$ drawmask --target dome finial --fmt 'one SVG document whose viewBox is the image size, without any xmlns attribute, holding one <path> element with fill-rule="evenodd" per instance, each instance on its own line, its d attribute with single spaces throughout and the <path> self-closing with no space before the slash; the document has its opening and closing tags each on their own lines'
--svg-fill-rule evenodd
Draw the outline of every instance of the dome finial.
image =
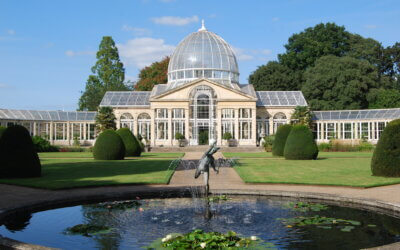
<svg viewBox="0 0 400 250">
<path fill-rule="evenodd" d="M 205 28 L 204 19 L 202 19 L 202 25 L 200 29 L 197 31 L 205 31 L 208 29 Z"/>
</svg>

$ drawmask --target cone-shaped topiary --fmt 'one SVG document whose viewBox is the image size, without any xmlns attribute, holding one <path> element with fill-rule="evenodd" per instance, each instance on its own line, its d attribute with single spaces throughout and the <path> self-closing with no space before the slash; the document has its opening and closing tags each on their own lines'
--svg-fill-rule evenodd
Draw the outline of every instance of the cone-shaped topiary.
<svg viewBox="0 0 400 250">
<path fill-rule="evenodd" d="M 372 174 L 376 176 L 396 177 L 400 177 L 400 119 L 389 122 L 381 135 L 381 136 L 375 148 L 371 162 L 371 166 Z"/>
<path fill-rule="evenodd" d="M 293 126 L 289 135 L 287 138 L 284 151 L 284 155 L 285 159 L 294 160 L 306 160 L 317 159 L 318 153 L 318 148 L 314 139 L 314 137 L 311 131 L 307 126 L 303 125 L 297 125 Z"/>
<path fill-rule="evenodd" d="M 41 177 L 41 164 L 37 152 L 36 152 L 30 135 L 27 129 L 22 126 L 16 125 L 7 128 L 2 135 L 0 142 L 0 178 L 18 178 Z"/>
<path fill-rule="evenodd" d="M 286 124 L 279 127 L 275 135 L 274 141 L 272 147 L 272 154 L 275 156 L 283 156 L 284 154 L 284 149 L 286 142 L 288 136 L 292 128 L 292 127 L 290 124 Z"/>
<path fill-rule="evenodd" d="M 99 160 L 120 160 L 124 159 L 125 153 L 125 147 L 122 139 L 114 130 L 108 129 L 102 132 L 97 138 L 93 149 L 93 153 L 94 159 Z"/>
<path fill-rule="evenodd" d="M 139 143 L 138 142 L 136 138 L 131 131 L 127 128 L 121 128 L 116 131 L 119 136 L 120 136 L 124 144 L 125 148 L 125 156 L 140 156 L 140 152 L 141 152 Z M 138 153 L 139 150 L 139 155 Z"/>
</svg>

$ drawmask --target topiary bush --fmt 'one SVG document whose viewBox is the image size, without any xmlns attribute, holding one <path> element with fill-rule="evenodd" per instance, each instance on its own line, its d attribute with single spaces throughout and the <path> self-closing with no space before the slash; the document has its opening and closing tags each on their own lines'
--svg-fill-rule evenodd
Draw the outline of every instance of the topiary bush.
<svg viewBox="0 0 400 250">
<path fill-rule="evenodd" d="M 292 125 L 286 124 L 279 127 L 275 135 L 274 141 L 272 147 L 272 154 L 275 156 L 283 156 L 284 154 L 284 149 L 287 138 L 292 128 Z"/>
<path fill-rule="evenodd" d="M 387 125 L 380 137 L 375 149 L 373 155 L 371 162 L 371 171 L 374 176 L 400 177 L 400 119 L 397 119 L 387 124 Z"/>
<path fill-rule="evenodd" d="M 36 152 L 59 152 L 59 148 L 50 144 L 50 142 L 46 139 L 39 136 L 32 136 L 32 141 L 34 145 Z"/>
<path fill-rule="evenodd" d="M 314 137 L 311 131 L 307 126 L 303 125 L 297 125 L 293 126 L 289 135 L 287 138 L 284 150 L 284 155 L 285 159 L 294 160 L 306 160 L 317 159 L 318 153 L 318 148 L 314 139 Z"/>
<path fill-rule="evenodd" d="M 275 137 L 274 135 L 269 135 L 264 137 L 264 141 L 262 146 L 263 146 L 266 152 L 270 152 L 272 151 L 272 147 L 274 143 Z"/>
<path fill-rule="evenodd" d="M 140 156 L 140 152 L 138 155 L 138 151 L 140 151 L 140 145 L 135 137 L 131 131 L 127 128 L 121 128 L 116 131 L 116 132 L 121 138 L 124 144 L 125 148 L 125 156 Z"/>
<path fill-rule="evenodd" d="M 143 138 L 139 135 L 136 137 L 134 138 L 136 138 L 141 150 L 140 149 L 140 153 L 144 152 L 145 150 L 145 145 L 142 141 Z M 139 156 L 142 154 L 137 155 Z M 138 137 L 140 136 L 141 138 Z"/>
<path fill-rule="evenodd" d="M 233 137 L 231 133 L 229 132 L 225 132 L 223 135 L 222 139 L 225 140 L 231 140 Z"/>
<path fill-rule="evenodd" d="M 2 135 L 0 142 L 0 178 L 18 178 L 41 177 L 41 164 L 37 152 L 36 152 L 30 135 L 27 129 L 22 126 L 16 125 L 7 128 Z"/>
<path fill-rule="evenodd" d="M 115 131 L 110 129 L 105 129 L 97 138 L 93 150 L 94 159 L 99 160 L 120 160 L 124 159 L 125 153 L 125 148 L 124 143 L 122 139 Z"/>
<path fill-rule="evenodd" d="M 1 138 L 3 133 L 6 129 L 6 127 L 0 126 L 0 138 Z"/>
</svg>

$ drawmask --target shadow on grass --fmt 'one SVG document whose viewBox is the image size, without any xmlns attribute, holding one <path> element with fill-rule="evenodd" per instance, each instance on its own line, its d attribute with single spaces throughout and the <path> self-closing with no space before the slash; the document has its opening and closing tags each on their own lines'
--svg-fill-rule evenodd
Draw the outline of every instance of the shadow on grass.
<svg viewBox="0 0 400 250">
<path fill-rule="evenodd" d="M 174 169 L 169 169 L 171 161 L 170 159 L 149 159 L 143 160 L 137 159 L 117 161 L 106 161 L 84 160 L 85 159 L 75 160 L 42 160 L 42 177 L 38 178 L 12 179 L 0 179 L 0 183 L 13 184 L 32 187 L 51 189 L 72 188 L 76 187 L 91 186 L 121 185 L 132 184 L 167 184 L 171 175 L 173 174 Z"/>
</svg>

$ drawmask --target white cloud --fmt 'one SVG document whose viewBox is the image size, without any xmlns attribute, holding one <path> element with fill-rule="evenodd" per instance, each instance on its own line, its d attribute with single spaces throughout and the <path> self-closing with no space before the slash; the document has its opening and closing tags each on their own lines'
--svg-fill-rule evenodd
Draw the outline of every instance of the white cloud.
<svg viewBox="0 0 400 250">
<path fill-rule="evenodd" d="M 373 29 L 377 28 L 377 25 L 373 25 L 372 24 L 368 25 L 363 26 L 367 29 Z"/>
<path fill-rule="evenodd" d="M 271 21 L 276 22 L 280 20 L 278 17 L 275 17 L 271 19 L 273 20 Z"/>
<path fill-rule="evenodd" d="M 0 83 L 0 89 L 9 88 L 10 86 L 10 85 L 2 83 Z"/>
<path fill-rule="evenodd" d="M 16 30 L 10 29 L 8 31 L 7 29 L 7 34 L 10 35 L 15 35 L 16 32 L 14 31 Z"/>
<path fill-rule="evenodd" d="M 127 25 L 123 25 L 122 28 L 123 31 L 133 32 L 134 35 L 139 36 L 147 36 L 151 35 L 151 31 L 148 29 L 144 28 L 134 27 Z"/>
<path fill-rule="evenodd" d="M 198 16 L 194 15 L 196 16 L 188 17 L 184 17 L 170 16 L 156 17 L 151 19 L 154 23 L 162 25 L 179 26 L 189 25 L 187 24 L 198 22 L 199 20 Z"/>
<path fill-rule="evenodd" d="M 95 55 L 95 52 L 93 51 L 78 51 L 68 50 L 65 52 L 65 56 L 66 55 L 69 57 L 79 56 L 86 55 Z"/>
<path fill-rule="evenodd" d="M 271 54 L 272 52 L 271 50 L 267 49 L 255 49 L 257 50 L 251 49 L 245 49 L 236 47 L 232 47 L 236 56 L 236 58 L 240 61 L 260 60 L 265 60 L 265 57 L 261 57 L 263 56 L 267 56 Z"/>
<path fill-rule="evenodd" d="M 175 46 L 166 44 L 163 39 L 158 39 L 147 37 L 142 38 L 136 38 L 128 41 L 124 44 L 117 44 L 121 57 L 125 64 L 132 65 L 136 66 L 138 68 L 142 68 L 149 65 L 154 62 L 162 59 L 163 57 L 171 55 L 175 48 Z"/>
</svg>

